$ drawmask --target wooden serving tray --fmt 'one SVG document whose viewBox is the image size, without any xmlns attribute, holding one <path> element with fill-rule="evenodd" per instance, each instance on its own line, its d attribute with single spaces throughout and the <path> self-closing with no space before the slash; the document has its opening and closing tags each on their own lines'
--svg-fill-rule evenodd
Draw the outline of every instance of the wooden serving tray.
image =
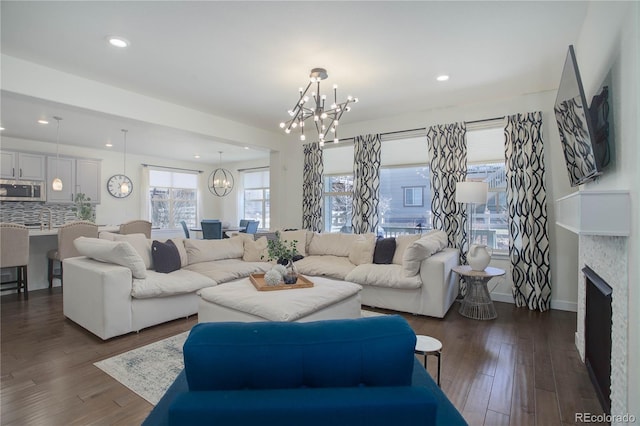
<svg viewBox="0 0 640 426">
<path fill-rule="evenodd" d="M 309 288 L 314 286 L 313 282 L 312 282 L 299 273 L 297 281 L 295 284 L 280 284 L 271 286 L 266 283 L 264 279 L 264 273 L 257 273 L 255 274 L 250 274 L 250 280 L 254 286 L 258 291 L 266 291 L 285 290 L 301 288 Z"/>
</svg>

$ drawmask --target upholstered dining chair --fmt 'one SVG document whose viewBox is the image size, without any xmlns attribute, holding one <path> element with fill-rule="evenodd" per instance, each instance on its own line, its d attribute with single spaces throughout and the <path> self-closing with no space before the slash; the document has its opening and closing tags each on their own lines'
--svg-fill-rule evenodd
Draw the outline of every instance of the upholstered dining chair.
<svg viewBox="0 0 640 426">
<path fill-rule="evenodd" d="M 247 224 L 251 221 L 247 219 L 241 219 L 239 223 L 239 227 L 242 228 L 246 228 Z"/>
<path fill-rule="evenodd" d="M 151 234 L 152 222 L 145 220 L 134 220 L 127 222 L 120 225 L 119 234 L 128 234 L 141 233 L 145 234 L 146 238 L 151 239 Z"/>
<path fill-rule="evenodd" d="M 242 231 L 248 234 L 256 234 L 260 221 L 250 220 L 249 220 L 244 231 Z"/>
<path fill-rule="evenodd" d="M 29 233 L 28 228 L 22 225 L 11 223 L 0 223 L 0 269 L 11 268 L 16 268 L 16 279 L 0 283 L 1 287 L 7 284 L 13 285 L 8 288 L 3 288 L 3 290 L 16 289 L 19 294 L 22 289 L 24 292 L 24 298 L 28 300 L 28 280 L 27 273 L 29 257 Z"/>
<path fill-rule="evenodd" d="M 190 239 L 190 234 L 189 229 L 186 223 L 186 221 L 182 220 L 180 223 L 183 229 L 185 236 L 186 239 Z"/>
<path fill-rule="evenodd" d="M 58 230 L 58 248 L 54 250 L 50 250 L 47 254 L 48 260 L 48 274 L 49 288 L 53 288 L 53 278 L 59 278 L 62 286 L 63 281 L 63 270 L 62 261 L 67 258 L 80 256 L 80 254 L 74 246 L 73 241 L 80 236 L 87 237 L 98 238 L 98 227 L 95 223 L 87 221 L 77 221 L 61 226 Z M 60 262 L 60 273 L 55 275 L 54 271 L 54 261 Z"/>
<path fill-rule="evenodd" d="M 222 239 L 222 222 L 218 220 L 202 220 L 201 224 L 203 239 Z"/>
</svg>

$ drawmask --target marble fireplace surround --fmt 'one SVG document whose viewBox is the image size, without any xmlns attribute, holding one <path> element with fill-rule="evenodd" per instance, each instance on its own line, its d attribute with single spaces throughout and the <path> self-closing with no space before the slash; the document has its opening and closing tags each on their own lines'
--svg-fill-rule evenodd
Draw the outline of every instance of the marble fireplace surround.
<svg viewBox="0 0 640 426">
<path fill-rule="evenodd" d="M 611 415 L 622 415 L 629 412 L 627 375 L 628 361 L 628 295 L 629 277 L 628 238 L 630 231 L 630 200 L 628 191 L 580 191 L 556 201 L 557 224 L 579 235 L 579 255 L 577 328 L 575 342 L 581 358 L 585 362 L 585 328 L 584 324 L 586 308 L 586 280 L 581 270 L 588 266 L 612 287 L 612 337 L 611 372 Z"/>
</svg>

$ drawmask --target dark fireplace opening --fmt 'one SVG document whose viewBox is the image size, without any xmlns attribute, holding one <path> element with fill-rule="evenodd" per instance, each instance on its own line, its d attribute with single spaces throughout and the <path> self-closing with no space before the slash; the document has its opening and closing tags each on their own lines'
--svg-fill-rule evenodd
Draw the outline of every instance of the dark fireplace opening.
<svg viewBox="0 0 640 426">
<path fill-rule="evenodd" d="M 612 343 L 611 339 L 612 323 L 612 288 L 598 275 L 586 265 L 583 271 L 585 276 L 586 292 L 585 335 L 585 361 L 588 372 L 604 411 L 609 415 L 611 412 L 611 357 Z"/>
</svg>

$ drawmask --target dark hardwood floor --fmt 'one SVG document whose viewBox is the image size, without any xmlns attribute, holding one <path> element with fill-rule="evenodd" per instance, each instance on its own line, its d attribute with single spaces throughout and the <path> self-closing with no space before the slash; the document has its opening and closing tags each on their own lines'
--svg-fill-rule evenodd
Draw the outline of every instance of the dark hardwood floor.
<svg viewBox="0 0 640 426">
<path fill-rule="evenodd" d="M 516 308 L 511 304 L 497 303 L 498 319 L 490 321 L 475 321 L 459 316 L 456 303 L 444 320 L 403 314 L 417 334 L 432 335 L 443 342 L 442 369 L 442 388 L 471 425 L 575 425 L 575 412 L 603 413 L 584 366 L 574 346 L 575 313 L 556 311 L 541 313 Z M 190 329 L 197 321 L 197 317 L 178 320 L 104 342 L 62 316 L 62 292 L 58 289 L 31 291 L 28 302 L 14 293 L 0 297 L 1 323 L 1 400 L 0 425 L 136 425 L 141 423 L 151 409 L 151 405 L 94 366 L 95 362 Z M 429 357 L 429 372 L 436 377 L 436 362 L 434 357 Z"/>
</svg>

